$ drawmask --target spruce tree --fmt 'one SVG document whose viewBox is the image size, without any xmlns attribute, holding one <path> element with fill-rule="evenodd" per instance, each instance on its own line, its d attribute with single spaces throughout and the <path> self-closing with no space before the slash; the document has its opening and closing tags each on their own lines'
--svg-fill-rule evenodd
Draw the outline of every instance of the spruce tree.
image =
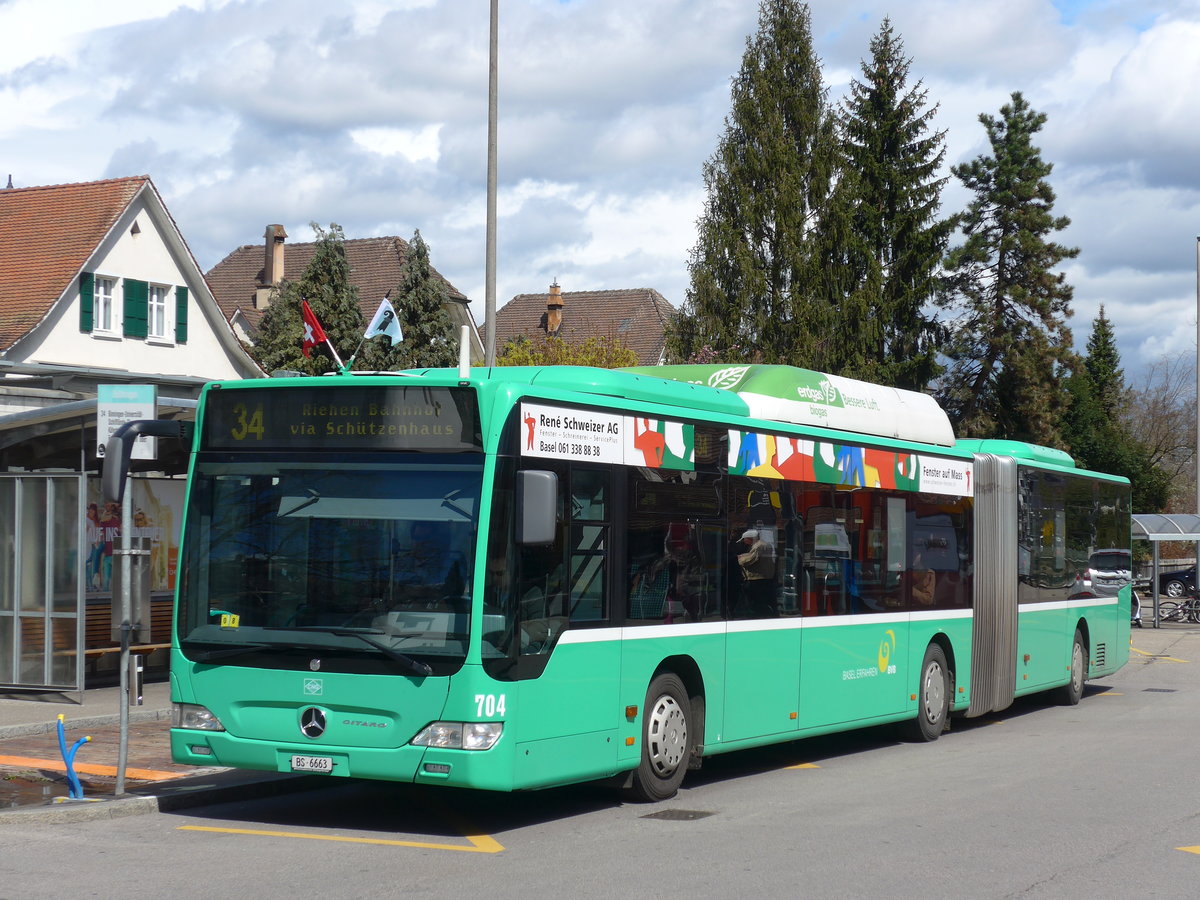
<svg viewBox="0 0 1200 900">
<path fill-rule="evenodd" d="M 334 371 L 337 367 L 326 346 L 320 345 L 306 358 L 302 352 L 303 327 L 300 301 L 306 300 L 343 361 L 348 360 L 361 338 L 364 328 L 357 290 L 350 282 L 350 267 L 346 258 L 343 229 L 332 223 L 327 232 L 314 222 L 311 226 L 317 239 L 314 255 L 297 281 L 283 283 L 272 295 L 270 304 L 261 321 L 252 352 L 261 365 L 268 371 L 283 369 L 314 376 Z"/>
<path fill-rule="evenodd" d="M 846 182 L 853 198 L 851 225 L 854 236 L 845 246 L 865 248 L 858 260 L 849 257 L 842 263 L 870 300 L 866 315 L 876 323 L 863 350 L 869 371 L 862 374 L 869 379 L 913 390 L 923 390 L 941 370 L 936 358 L 942 331 L 926 309 L 935 299 L 938 271 L 950 231 L 950 221 L 938 219 L 941 192 L 947 178 L 937 176 L 944 157 L 944 131 L 931 132 L 931 121 L 938 107 L 926 107 L 927 93 L 920 82 L 910 87 L 908 82 L 911 59 L 904 56 L 903 43 L 886 17 L 869 46 L 871 59 L 862 63 L 863 80 L 853 80 L 839 120 L 849 169 L 855 176 Z"/>
<path fill-rule="evenodd" d="M 951 337 L 944 351 L 951 364 L 939 387 L 940 398 L 961 436 L 1013 438 L 1054 446 L 1062 444 L 1059 424 L 1068 400 L 1060 379 L 1072 358 L 1070 330 L 1067 325 L 1072 289 L 1056 266 L 1079 253 L 1052 240 L 1052 235 L 1069 225 L 1069 218 L 1053 215 L 1054 192 L 1046 180 L 1052 169 L 1032 141 L 1047 119 L 1033 110 L 1018 91 L 996 118 L 984 113 L 978 118 L 986 130 L 992 152 L 951 170 L 974 195 L 966 211 L 956 217 L 965 241 L 951 250 L 945 262 L 948 290 L 938 301 L 952 311 Z"/>
<path fill-rule="evenodd" d="M 1065 385 L 1071 402 L 1063 420 L 1063 436 L 1077 464 L 1082 467 L 1130 478 L 1134 511 L 1143 513 L 1158 512 L 1164 508 L 1169 499 L 1171 479 L 1155 461 L 1152 449 L 1132 431 L 1122 413 L 1128 408 L 1130 392 L 1125 382 L 1112 325 L 1101 306 L 1087 344 L 1087 355 L 1073 365 L 1073 370 Z"/>
<path fill-rule="evenodd" d="M 458 358 L 458 342 L 453 323 L 445 305 L 449 302 L 446 284 L 432 272 L 428 247 L 417 229 L 412 239 L 401 282 L 393 292 L 393 302 L 403 330 L 403 342 L 393 350 L 393 369 L 455 366 Z"/>
<path fill-rule="evenodd" d="M 1123 408 L 1128 392 L 1111 322 L 1106 316 L 1103 304 L 1101 304 L 1087 343 L 1086 369 L 1095 399 L 1114 416 Z"/>
<path fill-rule="evenodd" d="M 838 344 L 829 297 L 832 270 L 822 267 L 822 249 L 831 245 L 821 217 L 835 183 L 838 154 L 833 117 L 822 82 L 820 63 L 813 51 L 809 10 L 797 0 L 761 0 L 757 33 L 748 39 L 740 70 L 733 82 L 731 110 L 717 148 L 702 170 L 707 196 L 689 263 L 691 282 L 679 315 L 668 333 L 669 355 L 681 362 L 702 355 L 822 368 Z"/>
</svg>

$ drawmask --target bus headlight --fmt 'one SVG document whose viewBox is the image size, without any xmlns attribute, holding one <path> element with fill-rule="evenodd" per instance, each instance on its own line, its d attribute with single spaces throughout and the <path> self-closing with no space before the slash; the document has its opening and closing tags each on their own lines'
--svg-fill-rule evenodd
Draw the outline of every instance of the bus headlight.
<svg viewBox="0 0 1200 900">
<path fill-rule="evenodd" d="M 184 729 L 215 731 L 221 731 L 225 730 L 218 717 L 205 707 L 196 704 L 174 703 L 172 707 L 172 727 Z"/>
<path fill-rule="evenodd" d="M 422 729 L 411 741 L 412 745 L 428 747 L 471 750 L 489 750 L 499 739 L 503 730 L 503 722 L 482 723 L 434 722 Z"/>
</svg>

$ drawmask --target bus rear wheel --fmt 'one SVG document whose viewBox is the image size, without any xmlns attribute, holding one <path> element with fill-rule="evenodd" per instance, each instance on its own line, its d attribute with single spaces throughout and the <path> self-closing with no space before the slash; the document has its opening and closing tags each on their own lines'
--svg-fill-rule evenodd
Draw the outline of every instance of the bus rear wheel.
<svg viewBox="0 0 1200 900">
<path fill-rule="evenodd" d="M 1077 629 L 1074 636 L 1071 655 L 1070 678 L 1067 684 L 1059 689 L 1059 698 L 1061 703 L 1065 705 L 1075 705 L 1079 703 L 1083 693 L 1083 688 L 1086 678 L 1087 656 L 1081 632 Z"/>
<path fill-rule="evenodd" d="M 652 680 L 647 691 L 643 717 L 643 734 L 641 760 L 628 792 L 632 799 L 653 802 L 669 799 L 675 795 L 685 775 L 691 747 L 690 734 L 690 701 L 685 686 L 674 673 L 662 673 Z"/>
<path fill-rule="evenodd" d="M 949 713 L 950 687 L 949 670 L 944 652 L 938 644 L 930 644 L 923 659 L 918 689 L 918 713 L 916 719 L 906 723 L 905 731 L 910 740 L 927 742 L 937 740 L 946 727 Z"/>
</svg>

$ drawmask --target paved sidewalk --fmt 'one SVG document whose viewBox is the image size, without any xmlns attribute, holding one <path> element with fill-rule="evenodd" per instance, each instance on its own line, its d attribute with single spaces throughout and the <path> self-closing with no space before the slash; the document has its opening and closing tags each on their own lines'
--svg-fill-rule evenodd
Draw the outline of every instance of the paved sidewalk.
<svg viewBox="0 0 1200 900">
<path fill-rule="evenodd" d="M 119 798 L 114 795 L 120 746 L 120 688 L 114 687 L 85 690 L 81 704 L 78 694 L 40 694 L 0 692 L 0 826 L 33 821 L 76 821 L 83 819 L 115 817 L 294 790 L 316 782 L 309 778 L 224 768 L 199 769 L 172 762 L 169 741 L 170 715 L 169 685 L 166 681 L 144 685 L 143 706 L 130 708 L 125 779 L 126 794 Z M 84 790 L 84 801 L 67 800 L 69 788 L 57 734 L 57 715 L 63 714 L 68 751 L 81 736 L 93 738 L 78 749 L 74 766 Z"/>
</svg>

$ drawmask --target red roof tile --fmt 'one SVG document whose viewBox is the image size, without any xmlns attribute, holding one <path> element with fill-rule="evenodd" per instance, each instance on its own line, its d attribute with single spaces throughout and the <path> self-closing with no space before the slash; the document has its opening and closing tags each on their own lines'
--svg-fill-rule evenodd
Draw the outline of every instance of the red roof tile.
<svg viewBox="0 0 1200 900">
<path fill-rule="evenodd" d="M 594 336 L 618 338 L 638 355 L 638 365 L 656 365 L 660 362 L 665 342 L 665 324 L 676 314 L 672 305 L 653 288 L 615 290 L 563 292 L 562 326 L 557 334 L 569 343 L 577 343 Z M 496 343 L 498 354 L 507 341 L 520 335 L 531 336 L 545 334 L 548 293 L 517 295 L 496 313 Z"/>
<path fill-rule="evenodd" d="M 144 175 L 93 182 L 0 190 L 0 349 L 6 349 L 41 321 L 66 290 L 138 192 L 151 181 Z"/>
<path fill-rule="evenodd" d="M 408 243 L 398 236 L 345 240 L 346 257 L 351 269 L 351 283 L 357 286 L 364 317 L 369 320 L 374 314 L 381 300 L 390 295 L 402 280 L 404 264 L 410 249 Z M 238 247 L 209 271 L 206 277 L 224 315 L 230 320 L 239 307 L 251 324 L 257 324 L 261 315 L 254 307 L 255 294 L 264 277 L 264 244 L 260 243 Z M 289 243 L 284 246 L 284 279 L 291 281 L 299 280 L 315 252 L 318 243 Z M 465 304 L 467 298 L 443 277 L 451 299 Z"/>
</svg>

